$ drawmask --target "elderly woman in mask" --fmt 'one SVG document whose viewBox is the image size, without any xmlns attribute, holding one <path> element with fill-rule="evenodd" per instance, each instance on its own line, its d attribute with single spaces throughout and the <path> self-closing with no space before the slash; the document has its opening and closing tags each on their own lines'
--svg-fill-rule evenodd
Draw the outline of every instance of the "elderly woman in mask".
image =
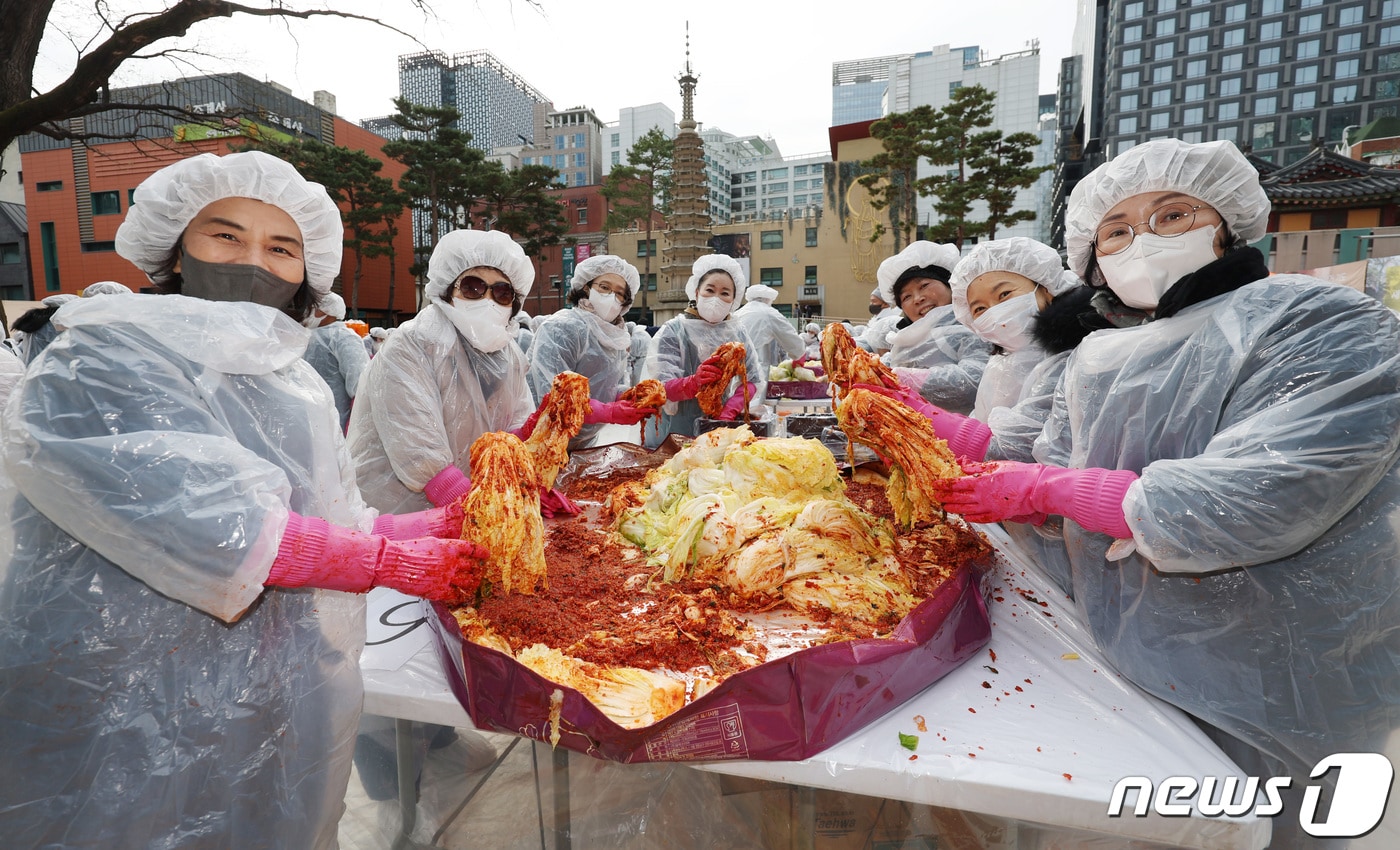
<svg viewBox="0 0 1400 850">
<path fill-rule="evenodd" d="M 1099 290 L 1098 309 L 1117 328 L 1090 334 L 1072 354 L 1032 463 L 975 464 L 944 493 L 946 507 L 978 522 L 1053 513 L 1064 516 L 1075 596 L 1099 644 L 1120 672 L 1150 692 L 1194 715 L 1251 776 L 1293 776 L 1292 794 L 1302 792 L 1314 764 L 1333 752 L 1379 752 L 1400 722 L 1400 494 L 1400 319 L 1365 294 L 1302 275 L 1269 276 L 1261 254 L 1247 245 L 1264 235 L 1270 208 L 1255 169 L 1232 144 L 1158 140 L 1138 146 L 1095 170 L 1076 186 L 1067 213 L 1070 266 Z M 1275 819 L 1276 832 L 1299 821 L 1293 816 Z"/>
<path fill-rule="evenodd" d="M 401 538 L 450 533 L 461 512 L 377 517 L 360 500 L 327 387 L 302 357 L 309 335 L 298 323 L 339 272 L 343 229 L 338 211 L 321 186 L 305 181 L 289 164 L 259 152 L 188 158 L 155 173 L 135 190 L 132 207 L 116 235 L 116 249 L 169 294 L 95 298 L 69 304 L 57 316 L 59 336 L 34 362 L 6 412 L 0 493 L 14 534 L 0 576 L 0 746 L 24 774 L 0 784 L 0 829 L 6 847 L 334 847 L 363 693 L 357 661 L 366 633 L 362 592 L 380 585 L 443 601 L 462 601 L 479 580 L 481 550 L 460 540 Z"/>
<path fill-rule="evenodd" d="M 876 272 L 882 300 L 898 307 L 904 316 L 887 338 L 890 350 L 882 359 L 895 369 L 902 384 L 916 388 L 926 400 L 944 409 L 963 414 L 970 412 L 974 406 L 978 386 L 993 347 L 957 321 L 951 306 L 951 291 L 948 281 L 961 256 L 955 245 L 918 241 L 881 263 Z"/>
<path fill-rule="evenodd" d="M 641 279 L 636 269 L 624 259 L 611 255 L 596 255 L 576 265 L 567 299 L 574 309 L 558 312 L 538 330 L 529 353 L 528 381 L 537 399 L 548 393 L 555 376 L 564 371 L 573 371 L 589 379 L 590 401 L 589 422 L 570 443 L 571 450 L 591 445 L 604 423 L 635 425 L 656 410 L 638 407 L 616 398 L 632 384 L 630 362 L 632 335 L 622 317 L 639 288 Z"/>
<path fill-rule="evenodd" d="M 648 428 L 647 445 L 654 448 L 670 432 L 693 437 L 701 411 L 695 399 L 700 387 L 719 378 L 722 370 L 713 355 L 720 346 L 729 342 L 742 342 L 746 349 L 747 388 L 739 387 L 728 397 L 720 418 L 735 419 L 743 412 L 747 395 L 750 411 L 760 415 L 762 408 L 762 392 L 766 382 L 757 354 L 738 321 L 730 314 L 742 301 L 746 279 L 737 261 L 726 254 L 704 255 L 695 261 L 685 290 L 692 304 L 685 312 L 663 324 L 654 337 L 649 358 L 648 375 L 665 383 L 668 401 L 663 409 L 659 431 L 653 434 Z"/>
</svg>

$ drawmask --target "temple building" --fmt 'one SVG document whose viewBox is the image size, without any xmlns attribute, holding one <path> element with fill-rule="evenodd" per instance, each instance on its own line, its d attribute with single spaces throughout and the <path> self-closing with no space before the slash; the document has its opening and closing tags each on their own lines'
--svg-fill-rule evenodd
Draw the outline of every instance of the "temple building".
<svg viewBox="0 0 1400 850">
<path fill-rule="evenodd" d="M 694 95 L 698 77 L 691 68 L 687 33 L 686 63 L 679 80 L 683 102 L 682 116 L 674 142 L 672 201 L 666 244 L 661 252 L 661 284 L 653 321 L 658 325 L 686 310 L 689 301 L 684 290 L 695 259 L 712 252 L 709 199 L 703 141 L 698 133 L 694 113 Z"/>
</svg>

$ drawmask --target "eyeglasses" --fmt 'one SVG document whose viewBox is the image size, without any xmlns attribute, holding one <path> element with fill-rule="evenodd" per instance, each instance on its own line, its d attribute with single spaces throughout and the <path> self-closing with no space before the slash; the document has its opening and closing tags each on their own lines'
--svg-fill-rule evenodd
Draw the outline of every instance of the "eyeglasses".
<svg viewBox="0 0 1400 850">
<path fill-rule="evenodd" d="M 1197 212 L 1206 207 L 1184 203 L 1170 203 L 1153 210 L 1147 221 L 1132 225 L 1122 222 L 1112 222 L 1101 225 L 1095 232 L 1094 246 L 1098 255 L 1105 256 L 1118 254 L 1128 249 L 1138 234 L 1137 228 L 1145 226 L 1148 231 L 1158 236 L 1169 238 L 1181 236 L 1192 229 Z"/>
<path fill-rule="evenodd" d="M 501 305 L 508 306 L 513 304 L 515 296 L 515 290 L 510 282 L 504 281 L 488 284 L 483 280 L 474 276 L 465 276 L 458 281 L 458 286 L 463 295 L 467 298 L 473 300 L 482 298 L 489 289 L 492 300 Z"/>
</svg>

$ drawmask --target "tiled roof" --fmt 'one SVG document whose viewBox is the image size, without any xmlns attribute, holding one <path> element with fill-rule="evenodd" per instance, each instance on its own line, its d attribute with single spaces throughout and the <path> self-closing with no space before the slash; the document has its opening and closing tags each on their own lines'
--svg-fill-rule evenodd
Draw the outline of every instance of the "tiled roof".
<svg viewBox="0 0 1400 850">
<path fill-rule="evenodd" d="M 20 233 L 28 233 L 27 225 L 26 208 L 24 204 L 11 202 L 0 201 L 0 215 L 6 216 L 10 221 L 13 227 Z"/>
<path fill-rule="evenodd" d="M 1325 147 L 1318 147 L 1294 164 L 1266 172 L 1261 169 L 1261 184 L 1272 203 L 1290 202 L 1325 203 L 1383 201 L 1400 199 L 1400 169 L 1372 165 L 1343 156 Z"/>
</svg>

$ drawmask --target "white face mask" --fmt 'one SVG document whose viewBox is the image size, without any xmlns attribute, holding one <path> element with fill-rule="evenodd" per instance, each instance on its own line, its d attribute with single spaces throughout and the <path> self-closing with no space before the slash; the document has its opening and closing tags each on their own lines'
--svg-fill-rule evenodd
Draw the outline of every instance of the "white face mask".
<svg viewBox="0 0 1400 850">
<path fill-rule="evenodd" d="M 1009 352 L 1022 350 L 1033 341 L 1032 332 L 1035 319 L 1040 310 L 1035 291 L 1010 298 L 984 311 L 972 321 L 972 328 L 979 336 Z"/>
<path fill-rule="evenodd" d="M 596 289 L 591 289 L 588 294 L 588 303 L 596 315 L 604 321 L 610 323 L 616 320 L 622 311 L 622 305 L 616 295 Z"/>
<path fill-rule="evenodd" d="M 1206 226 L 1175 237 L 1163 237 L 1148 233 L 1138 235 L 1128 249 L 1118 254 L 1098 258 L 1098 264 L 1109 287 L 1125 305 L 1144 310 L 1154 310 L 1167 290 L 1183 277 L 1218 259 L 1215 249 L 1216 226 Z"/>
<path fill-rule="evenodd" d="M 455 298 L 451 306 L 439 302 L 454 325 L 474 348 L 485 353 L 493 353 L 503 348 L 510 339 L 509 325 L 512 306 L 496 304 L 489 296 L 474 300 Z"/>
<path fill-rule="evenodd" d="M 712 323 L 718 323 L 728 316 L 732 306 L 732 302 L 727 302 L 716 296 L 701 296 L 696 299 L 696 310 L 705 321 Z"/>
</svg>

